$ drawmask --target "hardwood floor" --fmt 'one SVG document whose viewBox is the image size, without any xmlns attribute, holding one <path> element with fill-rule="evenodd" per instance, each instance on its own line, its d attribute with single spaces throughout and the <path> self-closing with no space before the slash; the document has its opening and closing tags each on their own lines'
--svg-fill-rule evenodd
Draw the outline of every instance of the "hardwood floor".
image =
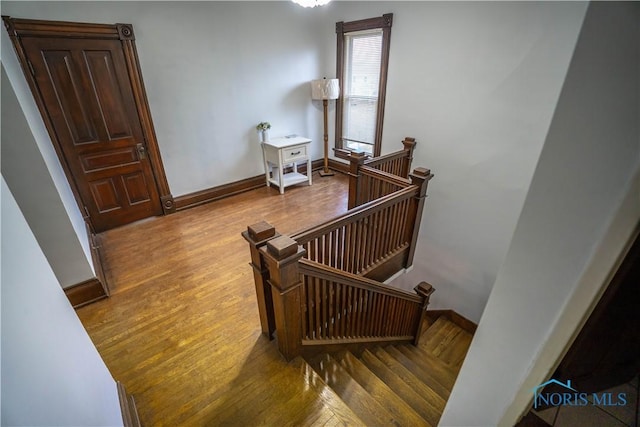
<svg viewBox="0 0 640 427">
<path fill-rule="evenodd" d="M 287 364 L 277 351 L 276 345 L 261 335 L 248 247 L 240 235 L 248 225 L 264 220 L 274 225 L 279 232 L 289 234 L 346 212 L 348 183 L 346 175 L 322 178 L 315 173 L 312 186 L 289 187 L 282 196 L 276 189 L 265 187 L 168 216 L 154 218 L 105 232 L 101 236 L 105 257 L 105 272 L 111 287 L 111 297 L 76 311 L 115 379 L 123 383 L 129 393 L 135 397 L 141 421 L 144 426 L 213 425 L 312 425 L 359 424 L 358 420 L 344 403 L 332 393 L 323 392 L 326 387 L 309 367 L 298 359 Z M 248 391 L 264 400 L 260 405 L 253 400 L 243 399 Z M 265 412 L 264 403 L 272 409 Z"/>
</svg>

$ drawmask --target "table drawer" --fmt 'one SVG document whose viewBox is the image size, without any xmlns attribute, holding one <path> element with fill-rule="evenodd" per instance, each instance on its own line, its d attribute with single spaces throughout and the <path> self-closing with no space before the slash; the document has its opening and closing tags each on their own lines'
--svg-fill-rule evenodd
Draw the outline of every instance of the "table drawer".
<svg viewBox="0 0 640 427">
<path fill-rule="evenodd" d="M 307 157 L 307 145 L 299 145 L 297 146 L 288 147 L 282 150 L 283 162 L 295 161 L 296 159 L 305 158 Z"/>
</svg>

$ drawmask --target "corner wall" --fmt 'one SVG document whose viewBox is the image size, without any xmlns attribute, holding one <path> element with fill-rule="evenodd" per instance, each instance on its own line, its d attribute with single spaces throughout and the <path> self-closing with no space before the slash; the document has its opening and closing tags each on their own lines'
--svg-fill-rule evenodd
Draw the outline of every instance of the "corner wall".
<svg viewBox="0 0 640 427">
<path fill-rule="evenodd" d="M 444 426 L 483 425 L 513 425 L 532 401 L 532 388 L 547 380 L 564 349 L 593 304 L 640 219 L 640 201 L 638 196 L 640 160 L 640 28 L 640 3 L 594 2 L 589 7 L 542 153 L 506 258 L 500 270 L 466 359 L 440 422 Z"/>
<path fill-rule="evenodd" d="M 1 305 L 0 309 L 1 341 L 1 424 L 15 426 L 22 425 L 43 426 L 47 425 L 68 426 L 114 426 L 123 425 L 116 384 L 62 290 L 3 177 L 0 184 L 1 204 Z"/>
</svg>

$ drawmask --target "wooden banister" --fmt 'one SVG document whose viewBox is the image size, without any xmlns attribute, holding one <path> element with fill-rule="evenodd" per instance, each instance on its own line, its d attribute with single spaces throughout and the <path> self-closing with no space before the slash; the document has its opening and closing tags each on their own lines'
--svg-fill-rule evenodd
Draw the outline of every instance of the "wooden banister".
<svg viewBox="0 0 640 427">
<path fill-rule="evenodd" d="M 394 341 L 418 342 L 425 310 L 429 302 L 429 297 L 433 290 L 430 285 L 423 283 L 416 287 L 417 295 L 355 275 L 307 260 L 301 259 L 299 265 L 299 270 L 303 277 L 301 291 L 302 302 L 301 317 L 303 346 L 324 346 L 338 344 L 376 343 Z"/>
<path fill-rule="evenodd" d="M 424 282 L 415 288 L 415 294 L 357 275 L 348 273 L 304 258 L 305 249 L 290 237 L 278 234 L 274 228 L 264 221 L 249 227 L 243 234 L 253 251 L 257 248 L 259 264 L 265 268 L 254 268 L 255 289 L 265 292 L 257 292 L 263 325 L 263 332 L 270 335 L 276 330 L 279 351 L 289 361 L 299 355 L 304 347 L 390 342 L 418 342 L 425 313 L 433 287 Z M 270 329 L 270 320 L 274 325 L 274 329 Z"/>
<path fill-rule="evenodd" d="M 300 273 L 323 278 L 327 280 L 338 281 L 344 284 L 367 291 L 371 291 L 386 295 L 420 303 L 422 302 L 422 298 L 416 294 L 388 285 L 379 282 L 362 276 L 349 273 L 315 262 L 305 259 L 300 259 Z"/>
<path fill-rule="evenodd" d="M 349 152 L 348 159 L 350 163 L 349 170 L 349 191 L 348 208 L 350 209 L 393 192 L 409 184 L 409 174 L 413 157 L 413 152 L 416 143 L 414 138 L 407 137 L 402 141 L 404 149 L 396 152 L 373 158 L 368 158 L 363 152 Z"/>
<path fill-rule="evenodd" d="M 399 151 L 385 155 L 366 159 L 364 165 L 401 177 L 408 178 L 411 168 L 413 157 L 413 153 L 416 143 L 415 138 L 407 137 L 402 142 L 404 149 Z"/>
<path fill-rule="evenodd" d="M 355 204 L 347 213 L 327 222 L 289 236 L 281 236 L 269 223 L 261 222 L 250 226 L 242 235 L 249 244 L 262 331 L 271 338 L 276 330 L 279 351 L 289 360 L 299 355 L 305 346 L 401 341 L 418 343 L 425 314 L 433 288 L 425 281 L 415 287 L 415 294 L 380 283 L 397 272 L 412 265 L 429 181 L 434 175 L 426 168 L 417 168 L 410 173 L 398 175 L 398 159 L 411 160 L 415 140 L 406 138 L 404 156 L 394 154 L 375 159 L 368 159 L 360 153 L 351 153 L 349 202 Z"/>
<path fill-rule="evenodd" d="M 382 282 L 400 270 L 409 266 L 406 261 L 413 234 L 414 225 L 408 219 L 417 217 L 410 211 L 416 208 L 415 198 L 419 193 L 420 187 L 412 185 L 394 193 L 360 206 L 333 220 L 294 235 L 291 237 L 306 249 L 308 259 L 354 274 L 364 275 Z"/>
</svg>

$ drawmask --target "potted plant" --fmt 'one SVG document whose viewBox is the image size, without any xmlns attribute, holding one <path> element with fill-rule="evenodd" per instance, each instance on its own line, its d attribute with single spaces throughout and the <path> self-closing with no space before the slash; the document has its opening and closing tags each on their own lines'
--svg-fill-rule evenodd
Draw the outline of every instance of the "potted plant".
<svg viewBox="0 0 640 427">
<path fill-rule="evenodd" d="M 260 122 L 256 127 L 259 136 L 260 142 L 265 142 L 269 140 L 268 130 L 272 127 L 271 126 L 269 122 Z"/>
</svg>

